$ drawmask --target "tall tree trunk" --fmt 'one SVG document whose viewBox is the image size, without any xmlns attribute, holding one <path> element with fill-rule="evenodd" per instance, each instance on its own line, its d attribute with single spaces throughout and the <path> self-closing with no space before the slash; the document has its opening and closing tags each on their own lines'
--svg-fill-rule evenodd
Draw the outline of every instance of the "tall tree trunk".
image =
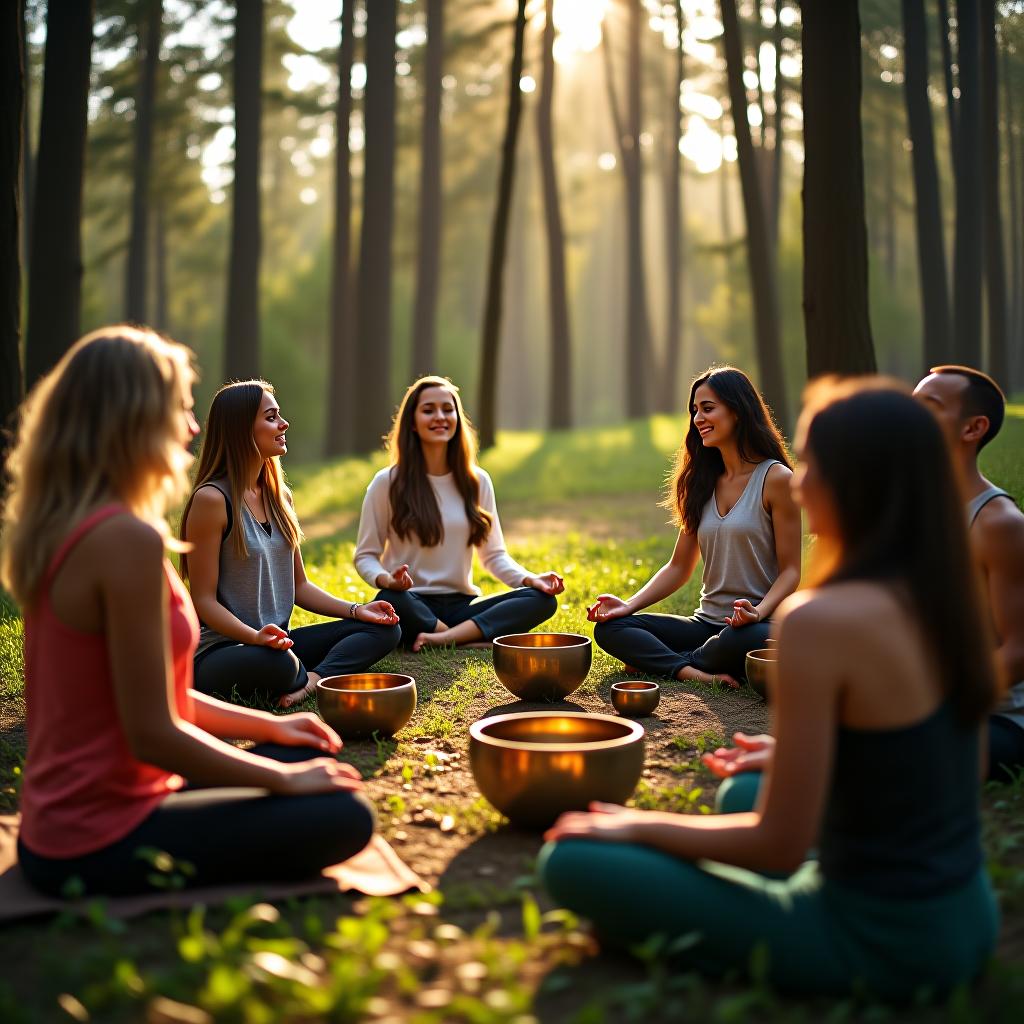
<svg viewBox="0 0 1024 1024">
<path fill-rule="evenodd" d="M 12 439 L 8 431 L 13 425 L 13 417 L 22 398 L 22 372 L 20 355 L 21 315 L 21 260 L 20 255 L 22 119 L 23 114 L 25 69 L 23 48 L 22 13 L 18 5 L 10 4 L 0 14 L 0 94 L 5 98 L 0 107 L 0 180 L 3 184 L 3 192 L 0 196 L 0 508 L 3 501 L 6 457 Z"/>
<path fill-rule="evenodd" d="M 1010 374 L 1006 319 L 1007 313 L 1005 263 L 1001 215 L 1000 160 L 998 94 L 998 65 L 995 20 L 995 0 L 980 0 L 980 51 L 983 163 L 985 273 L 988 337 L 987 370 L 1005 389 L 1010 387 Z"/>
<path fill-rule="evenodd" d="M 23 76 L 24 96 L 22 107 L 22 132 L 21 159 L 22 165 L 21 218 L 21 257 L 23 266 L 27 268 L 29 264 L 30 218 L 32 208 L 33 176 L 31 117 L 31 54 L 28 37 L 29 32 L 27 0 L 19 0 L 22 38 L 20 50 L 24 72 Z"/>
<path fill-rule="evenodd" d="M 564 235 L 555 165 L 552 114 L 555 73 L 553 46 L 555 35 L 553 17 L 554 0 L 546 0 L 542 52 L 542 71 L 537 116 L 538 151 L 542 181 L 549 276 L 550 373 L 547 422 L 550 429 L 564 429 L 572 425 L 572 399 L 573 389 L 570 323 L 567 297 Z"/>
<path fill-rule="evenodd" d="M 126 261 L 125 319 L 136 323 L 147 323 L 147 298 L 150 203 L 149 190 L 153 132 L 155 82 L 160 50 L 163 0 L 145 0 L 139 4 L 138 47 L 138 78 L 135 102 L 133 180 L 130 235 Z"/>
<path fill-rule="evenodd" d="M 365 452 L 378 448 L 390 421 L 393 410 L 391 395 L 391 305 L 395 140 L 395 70 L 396 0 L 370 0 L 366 7 L 365 61 L 367 73 L 364 104 L 365 135 L 363 210 L 361 229 L 357 311 L 356 355 L 357 417 L 354 432 L 357 451 Z"/>
<path fill-rule="evenodd" d="M 890 286 L 896 287 L 896 256 L 897 252 L 894 153 L 897 143 L 895 121 L 891 104 L 884 101 L 882 114 L 883 130 L 883 182 L 884 212 L 882 236 L 885 274 Z"/>
<path fill-rule="evenodd" d="M 444 41 L 443 0 L 427 0 L 427 40 L 423 74 L 425 79 L 421 154 L 419 224 L 419 244 L 412 344 L 412 372 L 416 376 L 436 372 L 436 313 L 441 255 L 442 197 L 441 168 L 441 105 Z"/>
<path fill-rule="evenodd" d="M 352 343 L 353 323 L 351 267 L 351 182 L 349 133 L 352 107 L 351 77 L 354 49 L 354 0 L 343 0 L 340 22 L 341 36 L 337 62 L 338 90 L 335 119 L 336 150 L 335 157 L 335 197 L 330 299 L 330 322 L 326 406 L 325 456 L 335 456 L 354 451 L 354 409 L 360 388 L 354 376 L 355 360 Z"/>
<path fill-rule="evenodd" d="M 30 386 L 51 369 L 79 335 L 82 267 L 81 250 L 81 212 L 92 33 L 92 0 L 54 0 L 47 11 L 47 37 L 32 226 L 26 347 L 26 383 Z"/>
<path fill-rule="evenodd" d="M 682 167 L 679 144 L 683 129 L 680 101 L 685 72 L 683 41 L 684 19 L 681 0 L 675 0 L 674 8 L 678 33 L 678 43 L 674 53 L 674 73 L 669 94 L 665 176 L 666 308 L 665 364 L 658 393 L 660 411 L 673 412 L 679 410 L 677 390 L 682 340 L 681 326 L 683 293 L 682 279 L 685 247 L 681 214 Z"/>
<path fill-rule="evenodd" d="M 234 174 L 224 367 L 225 379 L 255 377 L 260 373 L 259 271 L 261 242 L 260 205 L 260 155 L 263 30 L 264 0 L 236 0 L 233 75 L 235 115 Z"/>
<path fill-rule="evenodd" d="M 956 228 L 954 258 L 954 354 L 958 363 L 979 368 L 982 362 L 982 319 L 983 213 L 982 191 L 984 187 L 981 162 L 980 35 L 978 0 L 957 0 L 959 87 L 957 126 Z"/>
<path fill-rule="evenodd" d="M 747 115 L 746 95 L 743 80 L 743 50 L 735 0 L 720 0 L 728 82 L 745 214 L 748 264 L 753 302 L 755 344 L 762 392 L 780 422 L 787 422 L 788 413 L 782 357 L 774 256 L 770 245 L 764 200 Z"/>
<path fill-rule="evenodd" d="M 781 207 L 781 192 L 783 172 L 783 109 L 785 84 L 783 78 L 781 62 L 784 35 L 781 15 L 786 0 L 775 0 L 775 21 L 773 31 L 773 43 L 775 54 L 775 76 L 774 97 L 775 103 L 774 126 L 774 142 L 771 177 L 769 212 L 769 224 L 771 247 L 773 252 L 777 253 Z"/>
<path fill-rule="evenodd" d="M 805 158 L 804 169 L 804 307 L 808 378 L 829 372 L 851 374 L 875 372 L 876 364 L 869 318 L 867 240 L 860 113 L 861 91 L 861 44 L 857 0 L 804 0 L 802 7 L 803 98 Z"/>
<path fill-rule="evenodd" d="M 485 448 L 492 447 L 496 440 L 497 375 L 502 311 L 502 289 L 507 245 L 508 223 L 513 191 L 516 150 L 522 103 L 520 85 L 522 74 L 527 0 L 518 0 L 514 29 L 513 49 L 509 75 L 509 100 L 502 150 L 498 191 L 492 227 L 481 350 L 481 363 L 478 405 L 480 444 Z"/>
<path fill-rule="evenodd" d="M 171 333 L 168 311 L 168 279 L 165 199 L 161 198 L 155 203 L 154 218 L 154 293 L 155 303 L 153 324 L 159 331 Z"/>
<path fill-rule="evenodd" d="M 924 0 L 901 0 L 905 45 L 905 76 L 904 91 L 911 142 L 915 196 L 915 221 L 923 329 L 923 362 L 925 368 L 948 362 L 952 355 L 949 325 L 950 312 L 939 180 L 936 162 L 930 101 L 928 97 L 928 59 Z"/>
<path fill-rule="evenodd" d="M 1006 145 L 1008 156 L 1008 195 L 1010 210 L 1010 293 L 1009 348 L 1011 355 L 1011 376 L 1015 386 L 1016 380 L 1014 353 L 1024 347 L 1022 335 L 1022 322 L 1024 295 L 1022 288 L 1022 265 L 1021 198 L 1018 191 L 1018 157 L 1016 117 L 1013 102 L 1013 87 L 1011 81 L 1011 67 L 1008 48 L 1004 46 L 1002 54 L 1004 96 L 1006 107 Z"/>
<path fill-rule="evenodd" d="M 958 118 L 956 98 L 954 94 L 953 65 L 948 5 L 948 0 L 937 0 L 938 16 L 937 20 L 945 88 L 947 117 L 951 164 L 954 178 L 958 177 Z"/>
</svg>

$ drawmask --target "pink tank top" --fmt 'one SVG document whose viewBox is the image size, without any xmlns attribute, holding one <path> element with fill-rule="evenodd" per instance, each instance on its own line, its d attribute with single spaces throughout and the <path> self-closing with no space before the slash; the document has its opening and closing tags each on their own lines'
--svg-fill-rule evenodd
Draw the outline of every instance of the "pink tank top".
<svg viewBox="0 0 1024 1024">
<path fill-rule="evenodd" d="M 86 634 L 66 626 L 52 611 L 49 589 L 54 576 L 75 544 L 91 529 L 109 517 L 126 511 L 122 505 L 107 505 L 88 516 L 64 540 L 50 564 L 34 607 L 25 617 L 25 661 L 28 746 L 21 802 L 21 839 L 30 851 L 45 857 L 71 858 L 99 850 L 121 839 L 144 820 L 168 794 L 184 785 L 181 777 L 134 758 L 119 721 L 105 633 Z M 169 622 L 177 712 L 185 721 L 195 720 L 190 691 L 192 683 L 192 658 L 198 639 L 198 623 L 188 595 L 168 560 L 163 565 L 169 592 Z"/>
</svg>

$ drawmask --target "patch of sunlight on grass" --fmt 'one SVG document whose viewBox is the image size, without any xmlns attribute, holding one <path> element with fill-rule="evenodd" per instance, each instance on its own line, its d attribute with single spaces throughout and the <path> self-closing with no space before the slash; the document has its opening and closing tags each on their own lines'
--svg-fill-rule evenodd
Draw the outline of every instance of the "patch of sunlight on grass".
<svg viewBox="0 0 1024 1024">
<path fill-rule="evenodd" d="M 1019 503 L 1024 503 L 1024 459 L 1021 454 L 1024 449 L 1024 404 L 1010 404 L 1007 408 L 1007 416 L 1000 434 L 981 452 L 980 463 L 983 473 L 996 484 L 1011 493 Z"/>
</svg>

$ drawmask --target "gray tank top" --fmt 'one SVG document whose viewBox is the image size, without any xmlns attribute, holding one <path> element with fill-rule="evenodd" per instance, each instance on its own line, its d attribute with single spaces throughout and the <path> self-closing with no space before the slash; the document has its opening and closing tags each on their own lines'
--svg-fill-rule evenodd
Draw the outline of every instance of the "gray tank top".
<svg viewBox="0 0 1024 1024">
<path fill-rule="evenodd" d="M 995 498 L 1004 497 L 1009 498 L 1013 500 L 1011 495 L 1004 490 L 994 485 L 991 485 L 969 501 L 967 506 L 968 528 L 972 527 L 977 516 L 985 505 Z"/>
<path fill-rule="evenodd" d="M 271 622 L 286 630 L 294 604 L 294 556 L 292 547 L 280 531 L 272 527 L 269 535 L 244 503 L 239 511 L 232 508 L 227 479 L 208 482 L 223 494 L 227 505 L 229 524 L 234 520 L 237 528 L 243 530 L 249 557 L 240 558 L 236 551 L 230 533 L 221 541 L 217 595 L 218 601 L 244 623 L 257 630 Z M 202 623 L 196 655 L 201 654 L 214 644 L 233 641 Z"/>
<path fill-rule="evenodd" d="M 704 565 L 700 601 L 695 617 L 711 625 L 724 627 L 724 618 L 732 614 L 735 600 L 746 599 L 756 605 L 766 594 L 778 576 L 779 572 L 772 521 L 763 504 L 763 487 L 767 472 L 778 460 L 766 459 L 756 466 L 738 500 L 725 516 L 720 516 L 714 492 L 705 507 L 698 527 L 697 538 Z"/>
</svg>

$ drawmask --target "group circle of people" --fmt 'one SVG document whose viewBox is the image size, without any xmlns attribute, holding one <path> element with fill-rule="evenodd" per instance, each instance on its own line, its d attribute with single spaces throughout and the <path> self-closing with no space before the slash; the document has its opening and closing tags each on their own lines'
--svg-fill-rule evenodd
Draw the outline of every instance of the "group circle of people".
<svg viewBox="0 0 1024 1024">
<path fill-rule="evenodd" d="M 680 964 L 715 974 L 749 965 L 755 947 L 767 946 L 767 980 L 790 991 L 908 999 L 924 988 L 941 993 L 978 975 L 994 947 L 999 923 L 980 841 L 979 776 L 1003 781 L 1024 770 L 1024 682 L 1024 640 L 1024 514 L 977 469 L 978 452 L 1000 430 L 1006 401 L 993 381 L 976 370 L 938 366 L 911 392 L 884 378 L 812 383 L 798 427 L 796 470 L 767 406 L 744 373 L 725 366 L 695 379 L 667 503 L 680 529 L 672 557 L 632 597 L 600 594 L 587 609 L 598 645 L 639 672 L 740 685 L 745 654 L 775 636 L 774 736 L 735 735 L 735 746 L 704 757 L 721 783 L 716 816 L 679 816 L 606 805 L 563 815 L 548 831 L 538 870 L 554 899 L 591 920 L 604 942 L 628 948 L 655 934 L 681 939 Z M 165 511 L 185 496 L 196 435 L 191 351 L 146 329 L 119 325 L 86 335 L 36 387 L 24 405 L 4 503 L 0 580 L 24 609 L 27 749 L 18 855 L 28 881 L 50 895 L 138 893 L 153 884 L 145 850 L 160 850 L 184 866 L 186 885 L 297 879 L 350 857 L 370 841 L 375 819 L 358 770 L 336 759 L 342 742 L 314 713 L 278 715 L 251 705 L 300 703 L 327 676 L 364 671 L 398 646 L 484 645 L 498 635 L 534 629 L 553 615 L 565 583 L 557 571 L 530 572 L 506 552 L 491 479 L 476 462 L 476 440 L 456 386 L 443 377 L 423 377 L 407 389 L 388 439 L 390 462 L 368 485 L 359 525 L 354 567 L 377 595 L 367 604 L 346 601 L 313 584 L 303 565 L 299 519 L 281 469 L 289 428 L 272 387 L 265 381 L 230 382 L 214 397 L 178 538 L 171 537 Z M 644 612 L 686 584 L 702 560 L 700 607 L 689 617 Z M 801 508 L 815 540 L 813 585 L 801 589 Z M 473 582 L 473 553 L 508 590 L 485 597 Z M 295 605 L 329 621 L 290 629 Z M 166 552 L 178 552 L 185 589 Z"/>
</svg>

